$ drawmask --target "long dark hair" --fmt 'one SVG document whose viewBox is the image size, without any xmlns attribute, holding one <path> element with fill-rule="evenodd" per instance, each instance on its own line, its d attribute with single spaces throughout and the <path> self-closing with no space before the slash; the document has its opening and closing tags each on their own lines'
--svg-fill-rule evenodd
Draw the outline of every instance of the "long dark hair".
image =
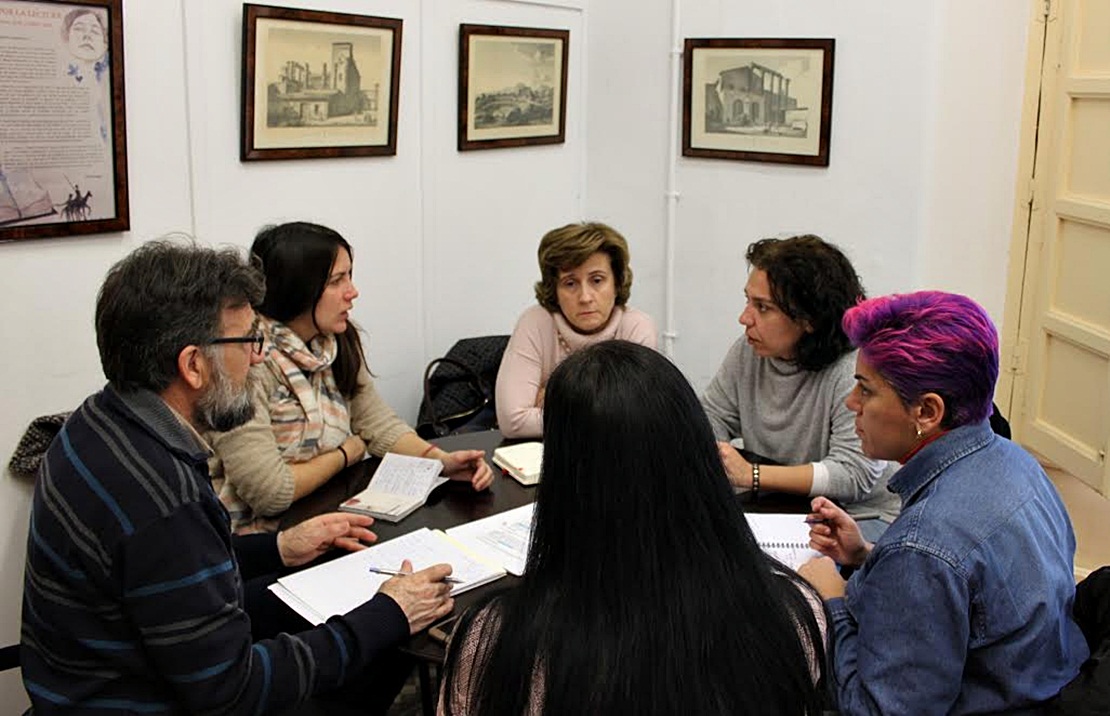
<svg viewBox="0 0 1110 716">
<path fill-rule="evenodd" d="M 761 553 L 728 484 L 709 423 L 689 383 L 668 360 L 645 346 L 610 340 L 570 355 L 550 376 L 545 399 L 543 477 L 538 488 L 534 530 L 525 574 L 519 588 L 502 593 L 462 617 L 454 643 L 463 644 L 479 609 L 489 615 L 469 683 L 460 686 L 469 703 L 457 703 L 460 649 L 452 648 L 445 668 L 447 712 L 492 715 L 525 713 L 534 686 L 542 685 L 542 714 L 819 714 L 822 700 L 811 675 L 805 644 L 823 661 L 820 632 L 799 577 Z"/>
<path fill-rule="evenodd" d="M 266 295 L 258 310 L 268 318 L 285 323 L 309 311 L 315 326 L 315 308 L 324 291 L 332 267 L 341 248 L 347 251 L 353 262 L 353 254 L 350 244 L 336 231 L 317 224 L 305 222 L 291 222 L 267 227 L 258 233 L 250 250 L 261 262 L 266 281 Z M 356 393 L 358 374 L 365 361 L 357 326 L 349 320 L 346 332 L 337 336 L 337 356 L 331 367 L 337 386 L 345 397 L 350 398 Z"/>
<path fill-rule="evenodd" d="M 787 316 L 795 321 L 808 323 L 811 329 L 799 339 L 795 352 L 795 362 L 806 371 L 820 371 L 852 350 L 852 345 L 840 324 L 844 312 L 865 298 L 864 289 L 852 264 L 839 248 L 815 235 L 801 235 L 785 239 L 764 239 L 750 245 L 745 256 L 749 265 L 766 273 L 774 301 Z"/>
</svg>

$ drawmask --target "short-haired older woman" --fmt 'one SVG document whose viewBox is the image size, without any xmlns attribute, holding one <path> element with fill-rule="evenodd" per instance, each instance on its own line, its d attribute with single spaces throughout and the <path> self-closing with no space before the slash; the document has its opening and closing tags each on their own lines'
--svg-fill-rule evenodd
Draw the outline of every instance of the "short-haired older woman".
<svg viewBox="0 0 1110 716">
<path fill-rule="evenodd" d="M 843 404 L 853 385 L 854 351 L 840 324 L 843 313 L 864 296 L 863 288 L 852 264 L 837 247 L 811 234 L 782 239 L 765 239 L 749 245 L 746 256 L 750 269 L 744 291 L 746 305 L 738 320 L 746 333 L 734 343 L 701 400 L 719 441 L 721 455 L 733 484 L 738 487 L 834 498 L 854 514 L 870 514 L 863 524 L 870 538 L 877 538 L 898 512 L 898 498 L 886 490 L 886 482 L 896 466 L 866 457 L 853 430 L 851 413 Z M 777 466 L 752 464 L 727 442 L 741 437 L 744 449 L 775 462 Z"/>
<path fill-rule="evenodd" d="M 796 716 L 821 714 L 825 614 L 815 594 L 796 574 L 761 552 L 741 511 L 736 507 L 707 421 L 690 384 L 668 359 L 648 348 L 625 341 L 607 341 L 570 355 L 551 375 L 545 424 L 544 477 L 538 488 L 533 535 L 525 573 L 518 587 L 494 596 L 462 617 L 447 657 L 440 713 L 462 716 L 597 714 L 675 715 L 756 714 Z"/>
<path fill-rule="evenodd" d="M 858 349 L 855 387 L 847 401 L 867 455 L 904 462 L 889 484 L 903 500 L 902 513 L 874 545 L 864 540 L 850 516 L 822 497 L 813 501 L 811 545 L 830 557 L 810 561 L 799 570 L 822 594 L 833 621 L 833 677 L 841 714 L 935 714 L 1034 713 L 1076 675 L 1089 650 L 1072 616 L 1074 536 L 1065 508 L 1040 465 L 1019 446 L 994 434 L 988 423 L 999 363 L 997 333 L 986 311 L 965 296 L 929 291 L 871 299 L 845 313 L 844 328 Z M 832 561 L 858 568 L 846 585 Z"/>
<path fill-rule="evenodd" d="M 570 224 L 550 231 L 540 241 L 538 256 L 541 278 L 534 286 L 538 305 L 527 309 L 518 320 L 503 357 L 496 384 L 496 405 L 499 428 L 507 438 L 535 438 L 542 436 L 544 391 L 548 378 L 556 366 L 570 354 L 586 346 L 610 339 L 623 339 L 654 348 L 657 342 L 656 329 L 650 316 L 626 305 L 631 292 L 632 273 L 627 242 L 619 232 L 600 222 Z"/>
</svg>

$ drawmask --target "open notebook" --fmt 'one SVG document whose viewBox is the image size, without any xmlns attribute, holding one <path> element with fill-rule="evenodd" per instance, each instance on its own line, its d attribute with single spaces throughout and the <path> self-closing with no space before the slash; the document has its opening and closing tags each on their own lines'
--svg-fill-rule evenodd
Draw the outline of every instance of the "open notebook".
<svg viewBox="0 0 1110 716">
<path fill-rule="evenodd" d="M 746 513 L 745 515 L 759 545 L 765 552 L 793 569 L 812 558 L 821 555 L 809 547 L 809 526 L 805 521 L 805 515 L 799 514 Z"/>
<path fill-rule="evenodd" d="M 451 591 L 455 595 L 506 576 L 505 570 L 472 554 L 441 531 L 423 528 L 281 578 L 268 588 L 315 626 L 333 616 L 345 614 L 373 597 L 383 583 L 392 577 L 370 572 L 369 567 L 398 569 L 404 559 L 410 560 L 416 571 L 440 563 L 448 563 L 453 567 L 452 577 L 461 580 Z"/>
<path fill-rule="evenodd" d="M 510 573 L 517 576 L 523 575 L 529 549 L 535 503 L 526 505 L 448 529 L 447 534 L 461 543 L 469 550 L 485 561 L 499 564 Z"/>
<path fill-rule="evenodd" d="M 390 522 L 397 522 L 425 504 L 431 492 L 438 486 L 447 482 L 448 478 L 440 477 L 443 466 L 439 460 L 408 456 L 392 453 L 386 453 L 366 488 L 340 505 L 338 510 L 363 514 Z"/>
</svg>

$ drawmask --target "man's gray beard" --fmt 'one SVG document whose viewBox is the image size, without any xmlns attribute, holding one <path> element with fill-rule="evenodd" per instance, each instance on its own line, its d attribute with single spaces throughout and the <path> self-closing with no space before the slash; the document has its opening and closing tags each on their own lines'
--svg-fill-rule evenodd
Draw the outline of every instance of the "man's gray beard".
<svg viewBox="0 0 1110 716">
<path fill-rule="evenodd" d="M 195 419 L 201 429 L 207 431 L 225 432 L 244 424 L 254 417 L 255 410 L 250 398 L 250 388 L 252 381 L 249 374 L 242 388 L 236 388 L 225 373 L 221 362 L 218 358 L 210 362 L 214 367 L 212 383 L 207 391 L 198 400 L 195 410 Z"/>
</svg>

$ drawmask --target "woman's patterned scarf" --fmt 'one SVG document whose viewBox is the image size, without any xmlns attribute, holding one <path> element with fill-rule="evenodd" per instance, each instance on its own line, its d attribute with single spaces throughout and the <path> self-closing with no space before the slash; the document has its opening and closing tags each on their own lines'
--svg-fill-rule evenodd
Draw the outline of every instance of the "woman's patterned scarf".
<svg viewBox="0 0 1110 716">
<path fill-rule="evenodd" d="M 318 335 L 307 344 L 293 331 L 282 323 L 263 318 L 262 324 L 273 346 L 267 357 L 283 372 L 285 383 L 270 399 L 271 426 L 283 460 L 288 463 L 306 462 L 319 454 L 337 448 L 350 434 L 350 417 L 346 400 L 337 387 L 331 367 L 337 355 L 337 341 L 334 335 Z"/>
</svg>

